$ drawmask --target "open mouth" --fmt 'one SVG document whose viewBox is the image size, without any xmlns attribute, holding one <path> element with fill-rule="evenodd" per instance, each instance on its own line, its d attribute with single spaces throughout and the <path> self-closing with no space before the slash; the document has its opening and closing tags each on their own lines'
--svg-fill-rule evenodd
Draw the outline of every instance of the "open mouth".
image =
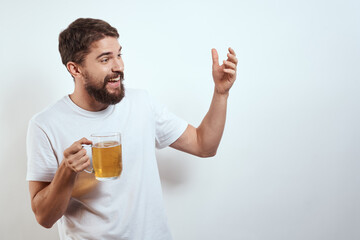
<svg viewBox="0 0 360 240">
<path fill-rule="evenodd" d="M 116 78 L 112 78 L 107 81 L 109 82 L 116 82 L 120 80 L 120 76 L 119 74 Z"/>
</svg>

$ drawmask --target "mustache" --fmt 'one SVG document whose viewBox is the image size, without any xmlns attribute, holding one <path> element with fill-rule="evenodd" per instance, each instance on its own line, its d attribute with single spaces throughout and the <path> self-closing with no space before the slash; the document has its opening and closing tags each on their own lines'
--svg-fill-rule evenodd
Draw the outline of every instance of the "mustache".
<svg viewBox="0 0 360 240">
<path fill-rule="evenodd" d="M 123 82 L 124 80 L 124 73 L 121 71 L 117 71 L 119 72 L 116 72 L 110 75 L 107 75 L 104 80 L 104 85 L 106 85 L 109 81 L 111 79 L 116 78 L 120 76 L 120 81 Z"/>
</svg>

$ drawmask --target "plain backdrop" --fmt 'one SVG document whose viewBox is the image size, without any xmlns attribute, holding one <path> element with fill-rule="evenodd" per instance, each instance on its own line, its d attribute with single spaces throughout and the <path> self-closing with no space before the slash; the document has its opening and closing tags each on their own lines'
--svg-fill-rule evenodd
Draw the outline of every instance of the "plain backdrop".
<svg viewBox="0 0 360 240">
<path fill-rule="evenodd" d="M 237 80 L 232 88 L 228 102 L 227 123 L 222 141 L 215 158 L 202 159 L 168 148 L 157 152 L 158 162 L 163 188 L 165 206 L 172 233 L 176 240 L 220 239 L 233 240 L 319 240 L 360 240 L 360 93 L 360 1 L 306 0 L 199 1 L 195 0 L 170 1 L 38 1 L 0 0 L 0 68 L 1 72 L 0 109 L 0 239 L 58 239 L 57 226 L 49 230 L 38 225 L 31 210 L 26 173 L 26 154 L 25 143 L 28 121 L 35 114 L 73 90 L 73 81 L 61 62 L 57 48 L 58 34 L 78 17 L 103 18 L 119 30 L 125 65 L 125 87 L 146 89 L 173 112 L 195 126 L 199 125 L 208 110 L 213 91 L 211 72 L 211 48 L 217 48 L 221 60 L 225 59 L 228 46 L 235 49 L 239 60 Z"/>
</svg>

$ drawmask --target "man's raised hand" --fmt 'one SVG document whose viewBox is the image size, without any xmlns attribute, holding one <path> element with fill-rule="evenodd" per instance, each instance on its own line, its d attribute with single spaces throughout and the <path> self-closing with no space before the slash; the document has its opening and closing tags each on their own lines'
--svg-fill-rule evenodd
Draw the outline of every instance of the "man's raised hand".
<svg viewBox="0 0 360 240">
<path fill-rule="evenodd" d="M 229 91 L 236 79 L 237 67 L 238 60 L 236 57 L 235 51 L 231 48 L 228 49 L 229 53 L 227 55 L 227 60 L 224 60 L 222 65 L 219 65 L 219 59 L 218 55 L 217 50 L 213 48 L 212 51 L 212 58 L 213 62 L 212 69 L 212 73 L 215 85 L 215 89 L 216 93 L 221 94 L 228 94 Z"/>
</svg>

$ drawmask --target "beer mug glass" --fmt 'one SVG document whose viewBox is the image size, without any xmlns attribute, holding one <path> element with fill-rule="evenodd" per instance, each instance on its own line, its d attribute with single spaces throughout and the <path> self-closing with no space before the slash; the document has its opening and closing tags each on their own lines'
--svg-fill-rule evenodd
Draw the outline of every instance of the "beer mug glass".
<svg viewBox="0 0 360 240">
<path fill-rule="evenodd" d="M 119 177 L 122 171 L 122 155 L 121 134 L 117 132 L 113 132 L 111 133 L 106 133 L 92 134 L 91 136 L 92 146 L 91 144 L 92 152 L 92 171 L 84 170 L 89 173 L 94 173 L 97 180 L 101 181 L 105 181 L 115 179 Z"/>
</svg>

